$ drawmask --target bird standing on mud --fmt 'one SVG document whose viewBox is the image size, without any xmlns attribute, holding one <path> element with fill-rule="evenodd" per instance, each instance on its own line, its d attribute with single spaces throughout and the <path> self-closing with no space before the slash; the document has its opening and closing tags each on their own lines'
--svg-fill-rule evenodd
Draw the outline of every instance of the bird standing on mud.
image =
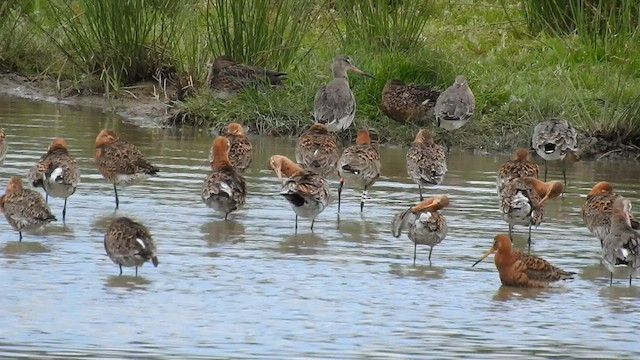
<svg viewBox="0 0 640 360">
<path fill-rule="evenodd" d="M 469 87 L 466 78 L 462 75 L 458 75 L 455 79 L 454 83 L 443 92 L 439 96 L 436 102 L 434 110 L 437 126 L 447 131 L 447 132 L 458 129 L 464 125 L 469 121 L 475 110 L 475 99 L 473 93 Z M 450 147 L 450 140 L 444 141 L 448 150 Z M 450 137 L 447 134 L 446 138 Z"/>
<path fill-rule="evenodd" d="M 545 163 L 544 176 L 545 182 L 547 178 L 547 161 L 553 161 L 558 160 L 562 161 L 562 167 L 563 179 L 566 187 L 566 169 L 565 158 L 568 153 L 577 151 L 577 135 L 575 129 L 567 120 L 558 118 L 551 118 L 536 125 L 532 135 L 532 146 L 536 151 L 539 156 L 543 158 Z"/>
<path fill-rule="evenodd" d="M 347 72 L 352 71 L 361 76 L 372 77 L 352 64 L 350 57 L 345 55 L 341 55 L 334 58 L 332 65 L 332 71 L 333 79 L 327 84 L 323 86 L 317 91 L 314 102 L 314 116 L 315 122 L 326 125 L 328 130 L 332 132 L 336 132 L 346 129 L 350 126 L 354 119 L 356 111 L 356 100 L 350 88 Z"/>
</svg>

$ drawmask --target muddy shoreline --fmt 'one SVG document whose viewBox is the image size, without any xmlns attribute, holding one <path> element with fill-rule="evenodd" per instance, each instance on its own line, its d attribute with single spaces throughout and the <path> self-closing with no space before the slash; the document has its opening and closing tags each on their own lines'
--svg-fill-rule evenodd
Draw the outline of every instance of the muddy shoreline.
<svg viewBox="0 0 640 360">
<path fill-rule="evenodd" d="M 106 113 L 118 114 L 125 121 L 144 127 L 165 127 L 169 125 L 174 114 L 171 100 L 175 94 L 175 89 L 160 91 L 158 85 L 151 82 L 137 84 L 128 88 L 116 97 L 108 97 L 103 93 L 80 89 L 74 86 L 66 87 L 48 78 L 40 79 L 32 79 L 13 73 L 2 73 L 0 77 L 0 94 L 56 104 L 94 108 Z M 587 160 L 620 159 L 640 160 L 640 148 L 635 146 L 621 145 L 599 137 L 590 137 L 579 132 L 577 159 Z M 484 149 L 467 149 L 475 153 L 509 154 L 513 151 L 488 151 Z"/>
</svg>

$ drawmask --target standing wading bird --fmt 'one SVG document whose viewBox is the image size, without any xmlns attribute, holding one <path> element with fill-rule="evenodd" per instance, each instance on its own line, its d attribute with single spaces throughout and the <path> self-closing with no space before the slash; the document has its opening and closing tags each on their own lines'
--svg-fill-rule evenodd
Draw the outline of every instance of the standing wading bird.
<svg viewBox="0 0 640 360">
<path fill-rule="evenodd" d="M 434 110 L 437 126 L 447 131 L 450 131 L 458 129 L 468 122 L 473 114 L 475 109 L 475 101 L 473 93 L 469 87 L 465 77 L 459 74 L 452 85 L 439 95 L 436 102 Z M 448 150 L 450 146 L 450 141 L 446 141 Z"/>
<path fill-rule="evenodd" d="M 230 141 L 226 137 L 218 136 L 213 140 L 211 152 L 214 160 L 211 164 L 212 171 L 207 177 L 204 182 L 202 192 L 202 201 L 209 207 L 225 214 L 225 220 L 228 220 L 228 214 L 238 209 L 244 205 L 246 197 L 246 183 L 245 179 L 232 165 L 229 159 L 229 152 L 231 145 Z"/>
<path fill-rule="evenodd" d="M 275 173 L 282 183 L 282 189 L 280 193 L 290 204 L 296 214 L 295 226 L 296 232 L 298 225 L 298 216 L 312 219 L 310 230 L 313 230 L 315 219 L 327 206 L 330 198 L 329 191 L 329 186 L 322 176 L 310 170 L 305 170 L 286 157 L 279 155 L 273 155 L 269 161 L 269 166 Z"/>
<path fill-rule="evenodd" d="M 630 268 L 629 285 L 631 286 L 633 275 L 637 273 L 640 269 L 640 232 L 632 228 L 630 220 L 630 215 L 631 205 L 629 200 L 619 196 L 613 203 L 611 217 L 611 226 L 609 234 L 604 238 L 602 252 L 603 263 L 610 272 L 610 286 L 612 283 L 613 274 L 615 267 L 622 266 Z"/>
<path fill-rule="evenodd" d="M 125 217 L 120 217 L 113 220 L 107 230 L 104 237 L 104 247 L 107 254 L 112 261 L 119 266 L 120 271 L 118 275 L 122 275 L 122 266 L 129 267 L 135 267 L 135 275 L 137 278 L 138 272 L 138 267 L 150 260 L 156 268 L 159 262 L 156 253 L 156 246 L 152 237 L 148 229 L 143 225 Z"/>
<path fill-rule="evenodd" d="M 563 182 L 559 181 L 554 181 L 544 182 L 533 177 L 524 177 L 522 178 L 517 178 L 505 183 L 500 194 L 500 206 L 503 218 L 509 225 L 509 237 L 511 238 L 512 230 L 514 225 L 519 225 L 528 226 L 528 243 L 529 249 L 531 244 L 531 225 L 537 226 L 541 223 L 544 212 L 544 204 L 548 199 L 557 197 L 563 192 L 564 188 Z"/>
<path fill-rule="evenodd" d="M 19 232 L 19 240 L 22 241 L 22 231 L 36 229 L 47 224 L 52 221 L 56 221 L 56 219 L 45 202 L 44 198 L 37 192 L 23 187 L 22 180 L 18 177 L 11 177 L 7 185 L 6 191 L 4 195 L 0 196 L 0 211 L 2 211 L 7 221 L 13 228 Z"/>
<path fill-rule="evenodd" d="M 389 79 L 385 84 L 382 93 L 380 108 L 385 115 L 398 122 L 403 123 L 410 121 L 417 124 L 424 124 L 433 117 L 435 104 L 440 92 L 425 85 L 409 84 L 405 84 L 402 80 L 396 79 Z"/>
<path fill-rule="evenodd" d="M 408 176 L 419 186 L 420 200 L 423 200 L 422 187 L 429 185 L 438 185 L 442 182 L 447 170 L 445 150 L 439 145 L 435 143 L 432 134 L 427 130 L 421 129 L 416 136 L 412 144 L 407 151 L 406 162 Z"/>
<path fill-rule="evenodd" d="M 414 266 L 416 260 L 417 244 L 426 245 L 430 246 L 429 257 L 429 262 L 431 266 L 431 256 L 433 247 L 441 242 L 447 236 L 447 224 L 443 215 L 437 211 L 449 205 L 449 200 L 447 196 L 437 196 L 428 198 L 424 200 L 404 211 L 395 215 L 392 224 L 392 235 L 397 238 L 400 237 L 403 229 L 409 229 L 408 236 L 410 240 L 414 243 Z"/>
<path fill-rule="evenodd" d="M 577 143 L 576 132 L 572 125 L 566 120 L 558 118 L 551 118 L 536 125 L 532 135 L 532 146 L 536 151 L 539 156 L 543 158 L 545 162 L 544 177 L 545 182 L 547 178 L 547 161 L 562 160 L 562 169 L 563 179 L 566 187 L 566 165 L 564 160 L 568 152 L 575 152 L 577 149 L 576 145 Z"/>
<path fill-rule="evenodd" d="M 599 239 L 602 247 L 604 239 L 609 233 L 611 226 L 611 218 L 613 203 L 622 196 L 615 193 L 611 184 L 607 182 L 598 182 L 591 190 L 588 194 L 581 211 L 581 215 L 589 231 Z M 640 224 L 634 219 L 629 211 L 628 215 L 632 228 L 636 230 L 640 230 Z"/>
<path fill-rule="evenodd" d="M 533 177 L 538 178 L 539 168 L 537 164 L 531 161 L 528 150 L 521 148 L 516 151 L 514 158 L 502 164 L 498 171 L 497 178 L 497 190 L 499 195 L 506 183 L 516 178 L 529 177 Z"/>
<path fill-rule="evenodd" d="M 496 252 L 495 259 L 495 263 L 502 284 L 508 286 L 534 288 L 543 288 L 548 287 L 550 283 L 571 279 L 575 273 L 565 271 L 552 265 L 543 259 L 535 256 L 525 254 L 517 250 L 512 250 L 512 245 L 508 235 L 504 234 L 495 235 L 493 246 L 483 254 L 481 258 L 472 265 L 473 267 L 491 254 Z"/>
<path fill-rule="evenodd" d="M 8 147 L 6 137 L 5 130 L 2 128 L 0 128 L 0 166 L 3 165 L 6 155 Z"/>
<path fill-rule="evenodd" d="M 214 97 L 224 100 L 228 100 L 241 91 L 246 87 L 259 88 L 266 85 L 281 85 L 282 81 L 286 80 L 286 73 L 238 63 L 230 57 L 226 55 L 221 55 L 216 58 L 209 71 L 207 79 L 207 84 L 213 93 Z"/>
<path fill-rule="evenodd" d="M 349 56 L 341 55 L 334 58 L 332 64 L 332 70 L 333 80 L 320 88 L 316 94 L 314 102 L 314 118 L 316 123 L 325 124 L 330 132 L 340 131 L 348 128 L 354 120 L 356 109 L 356 103 L 355 98 L 350 88 L 347 73 L 347 71 L 352 71 L 362 76 L 373 78 L 353 65 Z"/>
<path fill-rule="evenodd" d="M 364 187 L 361 198 L 360 209 L 362 213 L 367 195 L 367 190 L 376 182 L 380 175 L 381 169 L 380 155 L 376 147 L 371 145 L 370 135 L 368 129 L 362 129 L 357 132 L 356 144 L 348 147 L 344 151 L 338 162 L 338 170 L 340 177 L 340 184 L 338 190 L 338 212 L 340 211 L 341 197 L 342 189 L 346 178 L 357 179 Z"/>
<path fill-rule="evenodd" d="M 327 126 L 320 124 L 314 124 L 299 137 L 295 150 L 296 162 L 304 168 L 312 170 L 320 175 L 325 176 L 335 173 L 337 165 L 340 155 L 339 155 L 335 137 L 328 132 Z"/>
<path fill-rule="evenodd" d="M 30 183 L 35 187 L 42 187 L 46 194 L 45 201 L 48 201 L 48 196 L 50 196 L 64 199 L 64 204 L 62 216 L 64 223 L 66 216 L 67 198 L 74 194 L 80 181 L 80 171 L 75 158 L 69 153 L 65 139 L 59 138 L 53 140 L 47 151 L 30 171 L 29 178 Z"/>
<path fill-rule="evenodd" d="M 152 176 L 156 175 L 159 169 L 146 160 L 142 154 L 136 146 L 120 139 L 114 130 L 103 129 L 98 135 L 95 142 L 95 152 L 94 159 L 98 170 L 102 175 L 106 179 L 113 184 L 115 196 L 116 210 L 119 206 L 119 201 L 117 189 L 117 185 L 124 186 L 128 186 L 142 181 Z"/>
<path fill-rule="evenodd" d="M 231 143 L 228 156 L 231 164 L 238 172 L 243 173 L 251 164 L 253 157 L 252 145 L 248 138 L 245 136 L 244 131 L 241 125 L 237 123 L 230 123 L 227 128 L 227 132 L 223 134 Z M 209 156 L 209 161 L 210 163 L 214 161 L 213 154 L 213 146 Z"/>
</svg>

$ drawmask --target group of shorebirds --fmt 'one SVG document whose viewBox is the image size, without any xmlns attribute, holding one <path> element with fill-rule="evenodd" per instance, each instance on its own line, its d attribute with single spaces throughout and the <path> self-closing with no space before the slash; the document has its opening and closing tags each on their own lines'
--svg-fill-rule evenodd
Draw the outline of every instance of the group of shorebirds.
<svg viewBox="0 0 640 360">
<path fill-rule="evenodd" d="M 284 155 L 272 155 L 267 163 L 281 182 L 280 193 L 294 210 L 296 232 L 299 217 L 311 219 L 311 231 L 317 216 L 324 211 L 332 197 L 327 177 L 338 174 L 338 213 L 341 205 L 344 184 L 352 181 L 363 188 L 359 209 L 363 212 L 369 190 L 381 175 L 380 155 L 376 146 L 372 145 L 368 129 L 359 129 L 354 144 L 340 152 L 334 132 L 349 128 L 355 113 L 355 102 L 345 73 L 350 70 L 362 75 L 347 56 L 338 56 L 333 61 L 333 80 L 319 90 L 314 103 L 315 123 L 300 135 L 295 150 L 295 162 Z M 576 132 L 566 120 L 552 117 L 535 127 L 532 137 L 532 147 L 545 161 L 545 181 L 538 179 L 539 167 L 531 161 L 528 149 L 518 149 L 513 159 L 503 164 L 498 170 L 497 189 L 502 217 L 509 225 L 509 234 L 497 235 L 491 248 L 474 265 L 495 252 L 495 262 L 502 283 L 509 286 L 544 287 L 554 282 L 570 278 L 574 274 L 557 268 L 540 258 L 512 249 L 511 233 L 514 225 L 528 226 L 529 230 L 528 243 L 531 248 L 531 227 L 541 224 L 545 202 L 563 194 L 567 182 L 563 165 L 564 181 L 546 181 L 546 160 L 563 160 L 568 153 L 576 150 Z M 447 173 L 446 150 L 436 143 L 429 130 L 421 129 L 405 155 L 408 176 L 418 185 L 420 201 L 394 216 L 391 225 L 393 236 L 399 237 L 404 230 L 414 245 L 414 265 L 418 244 L 429 245 L 429 263 L 433 248 L 446 237 L 448 230 L 445 217 L 438 211 L 449 205 L 449 197 L 445 195 L 423 198 L 423 188 L 440 184 Z M 601 240 L 603 263 L 611 273 L 611 282 L 615 266 L 625 266 L 631 269 L 630 279 L 640 267 L 640 225 L 631 217 L 629 200 L 614 193 L 611 184 L 602 181 L 593 187 L 583 207 L 582 216 L 589 230 Z M 213 139 L 209 159 L 211 171 L 204 180 L 201 196 L 203 202 L 228 218 L 229 214 L 242 208 L 248 195 L 244 173 L 254 159 L 252 146 L 240 123 L 230 123 L 225 133 Z M 136 146 L 122 139 L 112 130 L 104 129 L 96 137 L 94 158 L 98 172 L 113 185 L 117 210 L 119 203 L 117 187 L 131 185 L 158 173 L 159 169 L 147 161 Z M 55 139 L 27 176 L 32 187 L 42 187 L 48 196 L 64 198 L 63 221 L 66 214 L 67 198 L 74 194 L 80 181 L 80 172 L 63 139 Z M 137 267 L 150 260 L 157 267 L 156 247 L 148 228 L 127 218 L 121 217 L 113 220 L 104 237 L 105 250 L 113 262 L 119 265 L 122 275 L 122 266 Z M 22 230 L 34 229 L 55 220 L 43 197 L 36 191 L 24 188 L 20 177 L 12 177 L 0 202 L 0 207 L 10 225 L 22 235 Z M 422 106 L 428 105 L 439 126 L 447 130 L 457 129 L 470 119 L 474 106 L 473 96 L 463 76 L 458 76 L 453 85 L 438 95 L 416 100 Z M 215 61 L 208 85 L 223 98 L 247 86 L 237 81 L 238 76 L 250 84 L 257 78 L 269 78 L 271 83 L 281 81 L 286 74 L 236 63 L 226 56 Z M 415 116 L 406 101 L 411 98 L 395 92 L 397 109 L 404 107 L 406 117 Z M 7 150 L 5 134 L 0 131 L 0 164 Z M 402 85 L 399 81 L 391 80 L 385 87 L 385 92 Z"/>
</svg>

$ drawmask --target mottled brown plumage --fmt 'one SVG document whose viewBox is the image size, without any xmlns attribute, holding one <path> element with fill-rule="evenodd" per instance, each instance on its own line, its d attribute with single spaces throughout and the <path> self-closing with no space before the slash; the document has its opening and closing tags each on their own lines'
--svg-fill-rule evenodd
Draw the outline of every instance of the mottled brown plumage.
<svg viewBox="0 0 640 360">
<path fill-rule="evenodd" d="M 528 150 L 521 148 L 516 151 L 514 158 L 502 164 L 498 171 L 497 178 L 497 190 L 500 194 L 505 183 L 516 178 L 525 177 L 533 177 L 538 178 L 539 170 L 538 165 L 531 161 Z"/>
<path fill-rule="evenodd" d="M 559 196 L 564 190 L 564 184 L 560 181 L 554 181 L 544 182 L 533 177 L 517 177 L 505 183 L 500 194 L 500 207 L 503 218 L 509 225 L 509 236 L 511 236 L 512 230 L 514 225 L 519 225 L 528 226 L 529 230 L 528 237 L 528 244 L 530 247 L 531 241 L 531 226 L 537 226 L 541 223 L 544 212 L 544 203 L 549 199 Z"/>
<path fill-rule="evenodd" d="M 611 184 L 607 182 L 598 182 L 591 190 L 588 194 L 581 211 L 581 215 L 589 231 L 595 235 L 600 241 L 602 247 L 605 237 L 609 234 L 611 223 L 611 218 L 613 203 L 617 199 L 622 197 L 615 193 Z M 635 220 L 630 212 L 628 213 L 631 226 L 636 230 L 640 230 L 640 224 Z"/>
<path fill-rule="evenodd" d="M 406 160 L 407 173 L 412 180 L 419 186 L 420 200 L 423 200 L 422 187 L 430 185 L 437 185 L 441 183 L 447 171 L 446 158 L 446 154 L 443 147 L 435 143 L 432 134 L 425 129 L 421 129 L 416 136 L 414 141 L 407 151 Z"/>
<path fill-rule="evenodd" d="M 113 220 L 107 230 L 104 237 L 104 247 L 107 254 L 112 261 L 119 266 L 121 276 L 122 274 L 122 266 L 129 267 L 135 267 L 135 275 L 138 276 L 138 267 L 143 265 L 146 261 L 151 261 L 155 268 L 159 263 L 156 252 L 157 252 L 155 243 L 148 229 L 143 225 L 125 217 L 120 217 Z"/>
<path fill-rule="evenodd" d="M 377 148 L 371 145 L 370 135 L 368 129 L 362 129 L 357 132 L 356 144 L 348 147 L 344 151 L 338 162 L 338 170 L 340 177 L 340 183 L 338 191 L 338 213 L 340 210 L 341 194 L 343 186 L 347 178 L 358 181 L 363 188 L 360 206 L 361 211 L 363 211 L 364 204 L 367 197 L 367 191 L 379 178 L 381 170 L 381 165 L 380 156 Z"/>
<path fill-rule="evenodd" d="M 547 174 L 547 161 L 562 160 L 562 167 L 563 178 L 566 187 L 566 166 L 563 160 L 569 152 L 575 152 L 577 149 L 577 134 L 574 128 L 567 120 L 559 118 L 550 118 L 536 125 L 532 134 L 532 146 L 536 151 L 539 156 L 543 158 L 545 162 L 544 179 L 546 182 Z"/>
<path fill-rule="evenodd" d="M 508 235 L 504 234 L 499 234 L 494 239 L 493 246 L 486 252 L 482 256 L 477 262 L 471 266 L 474 266 L 492 253 L 496 252 L 495 259 L 495 264 L 499 274 L 502 284 L 508 286 L 534 288 L 541 288 L 548 287 L 550 283 L 571 279 L 575 273 L 565 271 L 552 265 L 545 260 L 535 256 L 525 254 L 517 250 L 512 250 L 512 245 Z"/>
<path fill-rule="evenodd" d="M 116 203 L 116 210 L 119 206 L 119 200 L 116 185 L 125 186 L 137 183 L 151 176 L 156 175 L 159 169 L 146 160 L 142 154 L 136 146 L 120 139 L 114 130 L 103 129 L 98 135 L 95 142 L 95 150 L 94 159 L 98 170 L 102 175 L 106 179 L 113 184 Z"/>
<path fill-rule="evenodd" d="M 253 159 L 253 152 L 252 145 L 248 138 L 247 138 L 241 125 L 237 123 L 230 123 L 227 128 L 227 130 L 222 136 L 226 137 L 230 141 L 231 145 L 228 156 L 231 163 L 234 168 L 242 174 L 250 165 Z M 213 152 L 210 150 L 209 161 L 213 162 Z"/>
<path fill-rule="evenodd" d="M 74 194 L 80 181 L 80 171 L 76 159 L 70 154 L 65 139 L 58 138 L 53 140 L 47 151 L 34 166 L 29 173 L 29 182 L 35 187 L 41 187 L 45 190 L 47 197 L 45 200 L 50 196 L 64 199 L 63 216 L 63 222 L 66 217 L 67 198 Z"/>
<path fill-rule="evenodd" d="M 311 170 L 304 169 L 286 157 L 279 155 L 273 155 L 269 161 L 269 166 L 275 173 L 283 185 L 280 193 L 290 204 L 296 215 L 295 228 L 297 231 L 298 223 L 298 216 L 312 219 L 311 226 L 311 230 L 313 230 L 315 219 L 328 205 L 330 198 L 328 184 L 322 176 Z"/>
<path fill-rule="evenodd" d="M 7 185 L 5 194 L 0 197 L 0 211 L 2 211 L 7 221 L 13 228 L 19 232 L 19 240 L 22 241 L 22 231 L 36 229 L 47 224 L 56 219 L 45 202 L 44 198 L 36 191 L 24 188 L 20 177 L 11 177 Z"/>
<path fill-rule="evenodd" d="M 239 209 L 244 205 L 246 197 L 246 183 L 245 179 L 232 165 L 229 159 L 229 151 L 231 147 L 230 141 L 225 136 L 219 136 L 214 139 L 211 150 L 214 160 L 211 164 L 212 169 L 211 173 L 207 176 L 204 182 L 201 196 L 204 203 L 209 207 L 223 213 L 227 221 L 228 214 Z"/>
<path fill-rule="evenodd" d="M 339 159 L 339 155 L 335 137 L 329 133 L 326 126 L 321 124 L 314 124 L 299 137 L 295 152 L 296 162 L 303 167 L 311 170 L 323 176 L 327 176 L 336 172 L 337 163 Z"/>
<path fill-rule="evenodd" d="M 5 129 L 1 128 L 0 129 L 0 166 L 3 165 L 6 155 L 8 149 L 8 145 L 5 132 Z"/>
<path fill-rule="evenodd" d="M 440 91 L 433 89 L 429 86 L 413 84 L 414 83 L 406 84 L 401 80 L 397 79 L 389 79 L 385 84 L 382 93 L 380 108 L 384 114 L 394 120 L 402 123 L 411 122 L 421 125 L 423 125 L 430 121 L 434 114 L 434 107 Z"/>
<path fill-rule="evenodd" d="M 230 56 L 222 55 L 216 58 L 210 69 L 208 76 L 207 83 L 215 97 L 225 100 L 229 99 L 247 87 L 258 88 L 263 88 L 269 85 L 281 85 L 286 78 L 286 73 L 250 65 L 241 64 L 236 62 Z"/>
<path fill-rule="evenodd" d="M 431 265 L 431 254 L 434 246 L 440 243 L 447 236 L 448 230 L 446 221 L 443 215 L 437 211 L 449 205 L 449 198 L 446 196 L 437 196 L 425 199 L 404 211 L 395 215 L 392 224 L 392 234 L 396 237 L 401 236 L 402 231 L 408 229 L 408 237 L 414 244 L 414 266 L 416 260 L 417 244 L 426 245 L 430 246 L 429 261 Z"/>
<path fill-rule="evenodd" d="M 622 266 L 630 268 L 629 285 L 631 285 L 633 275 L 640 271 L 640 232 L 632 227 L 630 219 L 631 204 L 629 200 L 620 196 L 613 202 L 611 217 L 611 227 L 609 232 L 604 239 L 603 244 L 602 255 L 603 263 L 611 273 L 610 284 L 612 283 L 613 274 L 615 267 Z"/>
</svg>

